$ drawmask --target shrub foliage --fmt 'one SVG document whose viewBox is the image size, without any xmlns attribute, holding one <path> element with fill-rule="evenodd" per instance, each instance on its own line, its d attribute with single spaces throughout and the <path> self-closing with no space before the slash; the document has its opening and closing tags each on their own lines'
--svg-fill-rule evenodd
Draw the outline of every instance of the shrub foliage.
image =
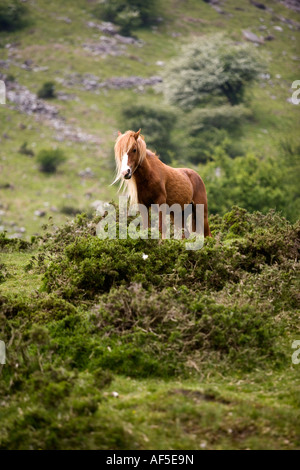
<svg viewBox="0 0 300 470">
<path fill-rule="evenodd" d="M 23 2 L 19 0 L 1 0 L 0 7 L 0 30 L 11 31 L 18 29 L 24 26 L 26 21 L 25 21 L 27 13 L 27 9 Z"/>
<path fill-rule="evenodd" d="M 176 123 L 176 114 L 173 109 L 168 109 L 157 106 L 157 107 L 141 104 L 129 105 L 123 108 L 120 121 L 120 125 L 123 132 L 128 129 L 138 130 L 140 127 L 147 138 L 147 147 L 156 152 L 165 163 L 169 163 L 174 153 L 175 149 L 171 136 L 173 128 Z"/>
<path fill-rule="evenodd" d="M 171 61 L 164 74 L 164 93 L 168 101 L 184 109 L 192 109 L 198 105 L 211 101 L 212 97 L 221 97 L 232 105 L 240 104 L 243 100 L 247 85 L 254 81 L 262 70 L 262 66 L 255 54 L 253 48 L 248 45 L 236 45 L 221 37 L 215 37 L 205 40 L 201 39 L 183 48 L 182 55 Z"/>
<path fill-rule="evenodd" d="M 157 0 L 150 0 L 146 2 L 142 0 L 104 0 L 97 4 L 97 5 L 94 9 L 94 15 L 102 20 L 112 22 L 119 26 L 121 34 L 129 35 L 135 29 L 139 27 L 145 27 L 149 26 L 155 22 L 158 14 L 158 4 Z"/>
<path fill-rule="evenodd" d="M 44 99 L 51 99 L 56 97 L 55 86 L 54 82 L 45 82 L 40 89 L 39 89 L 37 94 L 39 98 Z"/>
<path fill-rule="evenodd" d="M 62 150 L 58 149 L 42 149 L 37 155 L 37 162 L 39 166 L 40 171 L 46 173 L 55 173 L 60 165 L 66 160 L 66 158 Z"/>
</svg>

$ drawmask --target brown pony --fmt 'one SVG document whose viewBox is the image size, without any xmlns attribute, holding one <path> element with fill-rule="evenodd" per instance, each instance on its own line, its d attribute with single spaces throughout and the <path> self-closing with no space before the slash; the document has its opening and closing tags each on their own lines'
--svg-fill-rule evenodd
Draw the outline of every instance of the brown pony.
<svg viewBox="0 0 300 470">
<path fill-rule="evenodd" d="M 192 204 L 193 209 L 192 214 L 192 225 L 193 231 L 196 231 L 196 215 L 195 204 L 204 204 L 204 236 L 211 236 L 208 220 L 207 196 L 204 184 L 200 176 L 193 170 L 185 168 L 172 168 L 164 163 L 152 152 L 146 148 L 146 144 L 143 136 L 139 132 L 134 132 L 129 130 L 123 134 L 119 131 L 115 146 L 115 155 L 117 170 L 117 175 L 113 183 L 121 179 L 120 189 L 125 184 L 130 200 L 131 205 L 139 203 L 145 205 L 149 209 L 151 204 L 166 205 L 171 206 L 174 204 L 180 204 L 183 210 L 185 204 Z M 159 229 L 164 238 L 162 214 L 160 212 L 159 225 Z M 145 227 L 149 227 L 149 221 L 143 221 Z"/>
</svg>

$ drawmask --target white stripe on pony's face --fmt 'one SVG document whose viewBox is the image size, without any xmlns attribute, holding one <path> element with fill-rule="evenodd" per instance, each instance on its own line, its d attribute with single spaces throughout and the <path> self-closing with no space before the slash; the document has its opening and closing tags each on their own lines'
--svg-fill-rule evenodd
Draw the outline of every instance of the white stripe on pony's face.
<svg viewBox="0 0 300 470">
<path fill-rule="evenodd" d="M 121 164 L 121 175 L 126 179 L 130 179 L 132 175 L 132 173 L 131 169 L 128 165 L 128 156 L 127 152 L 125 152 L 122 157 Z"/>
</svg>

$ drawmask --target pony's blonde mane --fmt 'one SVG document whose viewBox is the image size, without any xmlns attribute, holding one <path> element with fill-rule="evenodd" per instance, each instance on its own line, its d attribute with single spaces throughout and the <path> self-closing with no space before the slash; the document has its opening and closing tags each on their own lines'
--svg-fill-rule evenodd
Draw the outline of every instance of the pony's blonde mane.
<svg viewBox="0 0 300 470">
<path fill-rule="evenodd" d="M 134 171 L 132 176 L 130 180 L 126 180 L 122 177 L 121 170 L 121 160 L 124 153 L 128 152 L 136 140 L 137 148 L 139 157 L 137 163 L 137 167 L 141 164 L 146 157 L 146 144 L 142 135 L 139 135 L 137 141 L 134 136 L 135 132 L 131 131 L 127 131 L 125 134 L 121 134 L 117 139 L 114 149 L 115 153 L 116 167 L 116 177 L 112 184 L 120 180 L 119 191 L 123 188 L 123 193 L 127 194 L 129 198 L 130 206 L 138 203 L 138 198 L 136 181 L 134 175 Z"/>
</svg>

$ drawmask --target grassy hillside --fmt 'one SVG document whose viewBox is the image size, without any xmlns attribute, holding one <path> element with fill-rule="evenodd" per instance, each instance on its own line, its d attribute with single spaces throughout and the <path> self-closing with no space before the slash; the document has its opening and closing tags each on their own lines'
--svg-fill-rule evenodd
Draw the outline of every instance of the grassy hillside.
<svg viewBox="0 0 300 470">
<path fill-rule="evenodd" d="M 181 45 L 217 32 L 222 32 L 235 41 L 244 41 L 242 30 L 246 28 L 261 37 L 271 35 L 275 38 L 258 47 L 270 78 L 262 79 L 249 92 L 249 104 L 253 117 L 241 128 L 243 148 L 261 157 L 277 156 L 280 141 L 295 142 L 299 115 L 299 108 L 286 100 L 291 97 L 291 84 L 299 75 L 299 31 L 297 26 L 298 14 L 278 2 L 266 1 L 267 10 L 260 10 L 247 1 L 242 3 L 228 0 L 221 5 L 224 14 L 218 13 L 209 3 L 193 0 L 187 2 L 166 0 L 161 6 L 161 21 L 153 28 L 136 30 L 136 36 L 141 43 L 126 45 L 87 23 L 102 24 L 92 15 L 94 3 L 83 0 L 60 2 L 26 1 L 28 11 L 27 26 L 14 32 L 0 32 L 1 72 L 8 85 L 10 80 L 36 94 L 45 81 L 54 81 L 58 93 L 67 100 L 56 98 L 45 103 L 54 106 L 74 132 L 67 136 L 59 122 L 60 130 L 53 129 L 53 119 L 36 112 L 29 115 L 12 108 L 16 106 L 8 100 L 6 105 L 0 105 L 1 133 L 0 163 L 1 227 L 11 234 L 25 233 L 27 237 L 38 232 L 49 215 L 58 224 L 66 219 L 66 213 L 91 210 L 91 203 L 96 200 L 108 200 L 116 195 L 116 189 L 109 187 L 113 174 L 112 150 L 123 108 L 131 103 L 159 104 L 163 97 L 150 86 L 136 86 L 130 89 L 92 88 L 90 74 L 102 83 L 113 77 L 139 77 L 146 78 L 162 75 L 165 64 L 180 51 Z M 24 142 L 36 155 L 40 149 L 58 147 L 65 151 L 67 159 L 55 176 L 40 174 L 35 158 L 18 152 Z M 175 143 L 186 139 L 179 122 L 174 132 Z M 189 158 L 174 151 L 174 158 L 179 164 Z M 91 177 L 78 175 L 87 168 L 91 169 Z M 78 143 L 78 129 L 87 134 Z M 46 212 L 44 217 L 35 216 L 35 211 Z M 82 84 L 84 76 L 88 84 Z M 108 43 L 107 49 L 100 49 Z"/>
<path fill-rule="evenodd" d="M 299 449 L 299 364 L 292 363 L 293 342 L 299 339 L 299 191 L 297 186 L 299 106 L 290 103 L 292 81 L 299 79 L 299 13 L 286 6 L 287 2 L 264 0 L 265 9 L 257 8 L 252 2 L 227 0 L 214 5 L 200 0 L 166 0 L 160 3 L 159 20 L 152 27 L 136 29 L 132 38 L 119 36 L 93 15 L 96 1 L 27 0 L 26 24 L 14 31 L 0 31 L 0 77 L 7 85 L 7 104 L 0 107 L 0 339 L 7 344 L 7 363 L 0 366 L 0 449 Z M 256 48 L 265 66 L 265 74 L 247 91 L 245 105 L 250 115 L 234 135 L 242 154 L 225 162 L 229 176 L 222 193 L 211 175 L 216 176 L 216 165 L 225 158 L 223 148 L 215 147 L 217 158 L 199 166 L 184 153 L 187 137 L 186 116 L 173 107 L 172 111 L 178 119 L 171 133 L 172 165 L 195 167 L 204 177 L 208 191 L 212 237 L 201 250 L 187 251 L 183 240 L 101 240 L 96 237 L 95 201 L 117 200 L 116 188 L 110 186 L 114 173 L 113 147 L 119 126 L 125 132 L 127 123 L 125 110 L 134 105 L 168 109 L 159 85 L 168 62 L 179 54 L 183 45 L 221 33 L 235 42 L 244 42 L 243 29 L 268 39 Z M 54 174 L 40 172 L 37 156 L 40 150 L 62 149 L 66 158 Z M 273 180 L 275 195 L 290 192 L 288 218 L 283 217 L 267 192 Z M 56 98 L 37 100 L 37 92 L 48 81 L 55 83 Z M 257 205 L 248 203 L 247 197 L 258 184 L 262 212 L 253 212 Z M 232 185 L 237 198 L 224 197 Z M 247 209 L 230 206 L 237 200 Z M 277 186 L 281 173 L 284 185 Z M 287 179 L 286 169 L 294 179 Z"/>
</svg>

